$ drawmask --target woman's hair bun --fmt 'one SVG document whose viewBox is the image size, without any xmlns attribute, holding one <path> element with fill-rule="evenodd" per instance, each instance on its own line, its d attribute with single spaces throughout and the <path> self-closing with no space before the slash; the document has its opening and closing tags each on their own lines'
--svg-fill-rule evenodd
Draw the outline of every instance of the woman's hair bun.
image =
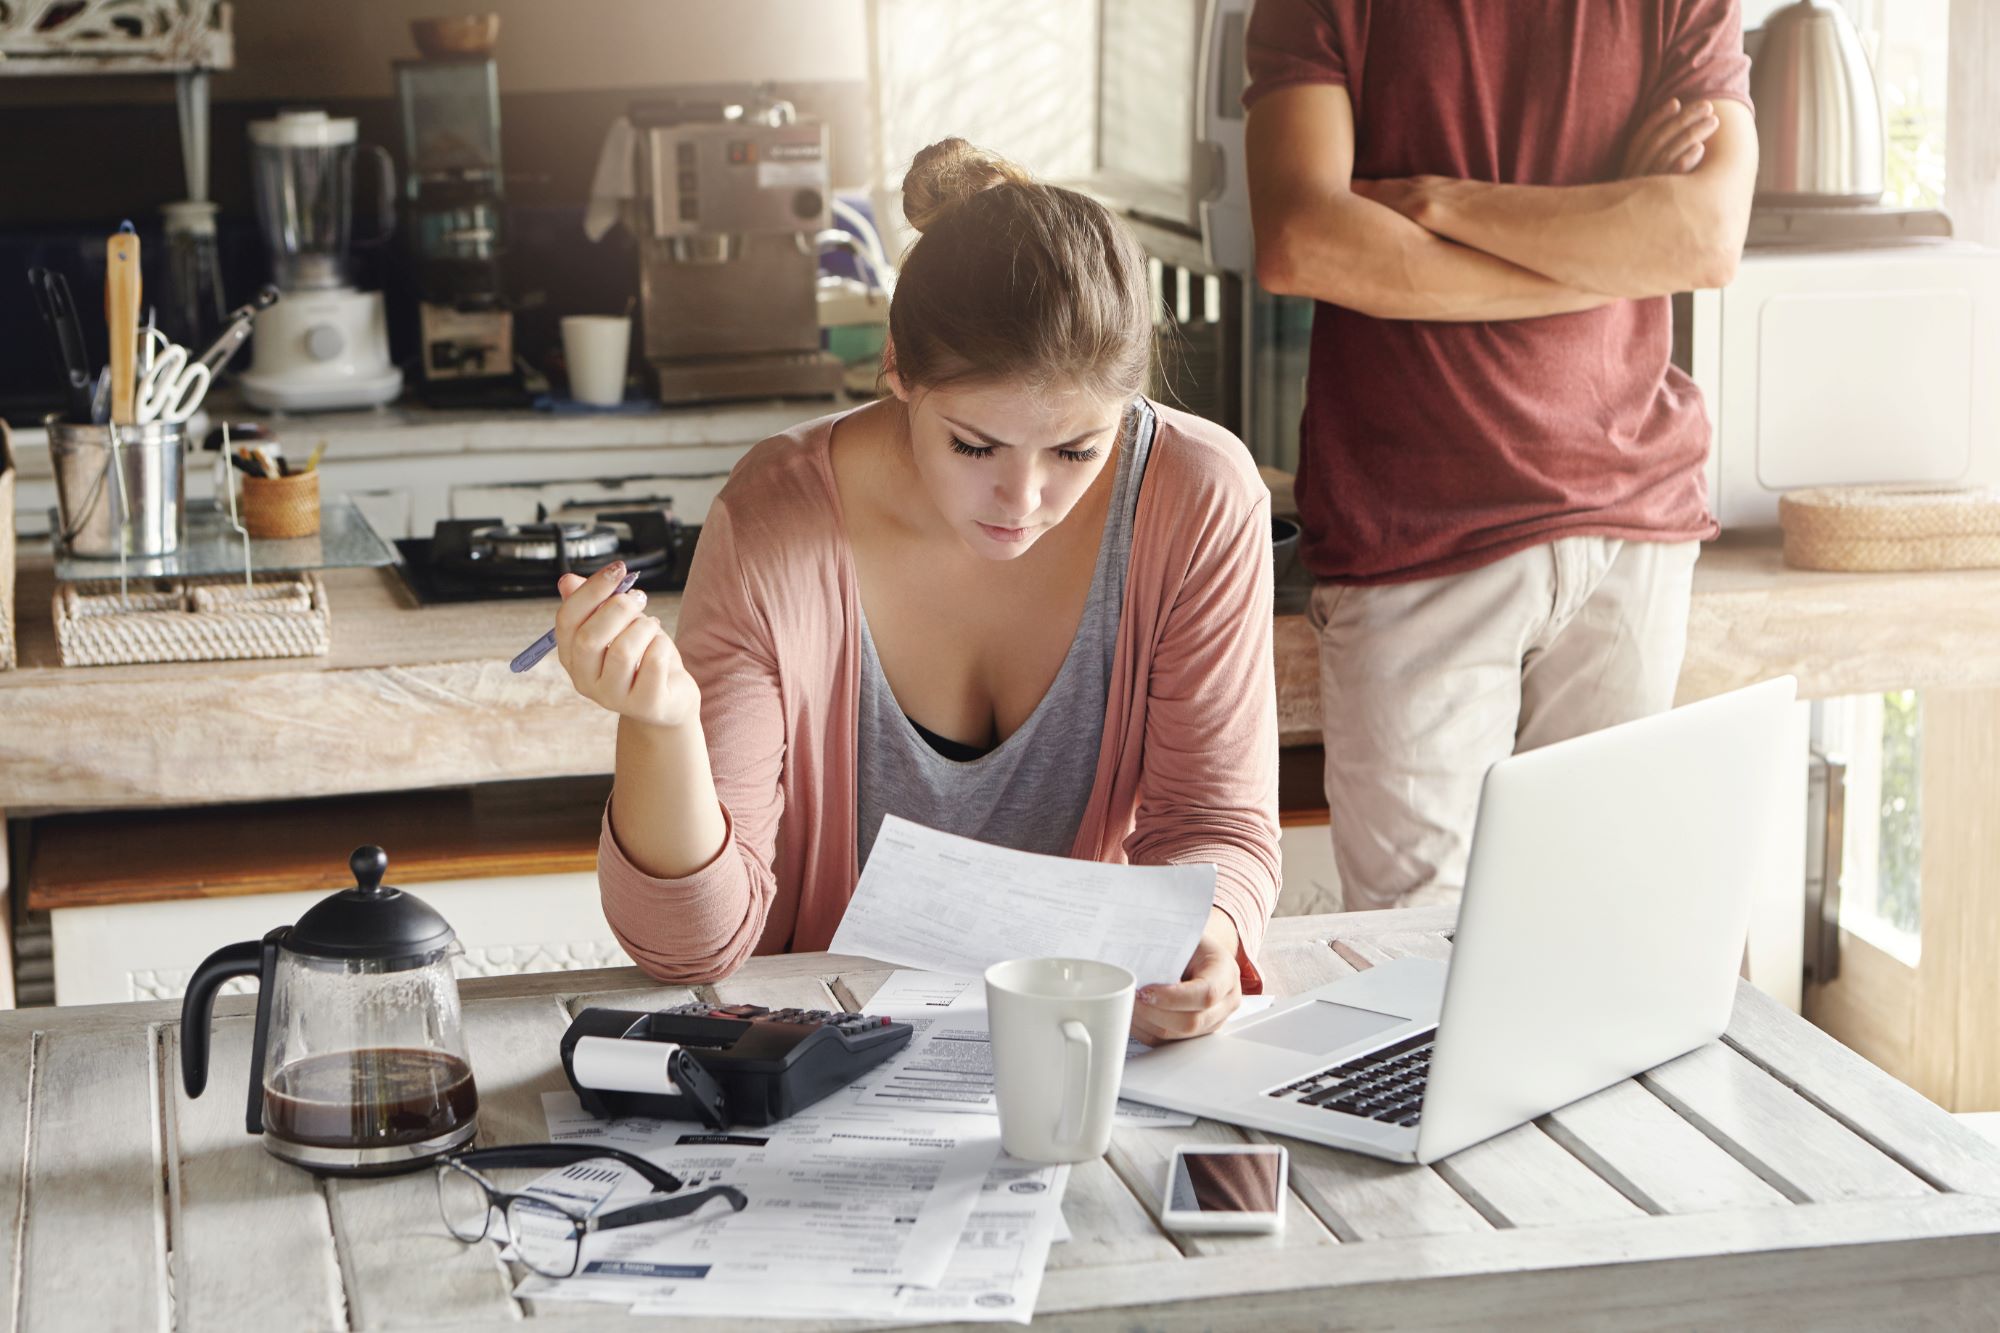
<svg viewBox="0 0 2000 1333">
<path fill-rule="evenodd" d="M 1025 186 L 1035 183 L 1031 174 L 1007 159 L 955 137 L 937 141 L 918 152 L 902 180 L 903 208 L 908 221 L 919 232 L 926 232 L 940 218 L 977 193 L 1004 183 Z"/>
</svg>

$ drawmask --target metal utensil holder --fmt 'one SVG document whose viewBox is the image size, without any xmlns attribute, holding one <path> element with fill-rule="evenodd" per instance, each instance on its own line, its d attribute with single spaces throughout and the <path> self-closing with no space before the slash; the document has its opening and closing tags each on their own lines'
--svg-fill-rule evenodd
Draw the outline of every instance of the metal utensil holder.
<svg viewBox="0 0 2000 1333">
<path fill-rule="evenodd" d="M 74 556 L 120 560 L 175 553 L 181 542 L 185 505 L 184 453 L 187 434 L 183 423 L 155 421 L 141 425 L 78 424 L 53 415 L 45 420 L 57 486 L 61 544 Z"/>
</svg>

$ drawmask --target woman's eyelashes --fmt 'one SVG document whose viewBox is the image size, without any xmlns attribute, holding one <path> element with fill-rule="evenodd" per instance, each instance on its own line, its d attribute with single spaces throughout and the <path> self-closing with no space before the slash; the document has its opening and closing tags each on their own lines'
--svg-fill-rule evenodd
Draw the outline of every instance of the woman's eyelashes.
<svg viewBox="0 0 2000 1333">
<path fill-rule="evenodd" d="M 951 447 L 955 453 L 972 458 L 989 458 L 995 453 L 995 447 L 973 445 L 954 435 L 951 439 Z M 1058 456 L 1066 461 L 1078 463 L 1087 463 L 1095 460 L 1102 451 L 1098 446 L 1085 450 L 1056 449 Z"/>
</svg>

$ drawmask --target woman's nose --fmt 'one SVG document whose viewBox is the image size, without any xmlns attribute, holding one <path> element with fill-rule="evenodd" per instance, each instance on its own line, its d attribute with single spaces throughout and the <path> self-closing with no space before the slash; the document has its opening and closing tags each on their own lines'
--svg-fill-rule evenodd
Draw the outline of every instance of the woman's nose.
<svg viewBox="0 0 2000 1333">
<path fill-rule="evenodd" d="M 1025 470 L 1002 478 L 995 486 L 996 499 L 1007 518 L 1024 520 L 1036 512 L 1039 506 L 1041 483 L 1039 476 L 1032 470 Z"/>
</svg>

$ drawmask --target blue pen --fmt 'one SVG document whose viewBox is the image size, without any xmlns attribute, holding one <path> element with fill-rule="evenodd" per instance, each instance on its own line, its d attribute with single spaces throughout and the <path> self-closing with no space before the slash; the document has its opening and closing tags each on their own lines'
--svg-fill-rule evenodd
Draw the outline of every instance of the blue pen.
<svg viewBox="0 0 2000 1333">
<path fill-rule="evenodd" d="M 517 673 L 524 672 L 532 668 L 556 646 L 556 634 L 553 628 L 510 661 L 510 671 Z M 613 595 L 622 594 L 631 590 L 640 576 L 638 571 L 629 570 L 616 588 Z"/>
</svg>

